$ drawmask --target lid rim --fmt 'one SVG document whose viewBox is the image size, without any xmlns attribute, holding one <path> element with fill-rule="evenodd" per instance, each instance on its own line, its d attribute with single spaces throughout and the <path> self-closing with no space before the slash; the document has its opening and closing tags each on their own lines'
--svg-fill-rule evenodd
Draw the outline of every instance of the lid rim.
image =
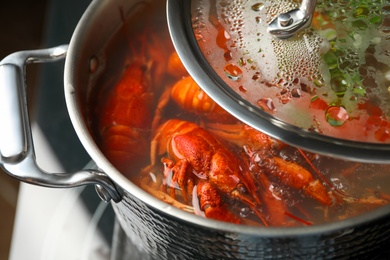
<svg viewBox="0 0 390 260">
<path fill-rule="evenodd" d="M 173 44 L 179 56 L 189 73 L 201 88 L 218 104 L 241 121 L 270 136 L 291 145 L 313 152 L 329 156 L 355 161 L 371 163 L 390 163 L 390 144 L 365 142 L 348 140 L 320 134 L 293 125 L 282 121 L 277 118 L 254 106 L 240 96 L 223 81 L 212 68 L 203 55 L 197 43 L 192 30 L 191 19 L 191 1 L 185 0 L 167 0 L 167 15 L 169 31 Z"/>
</svg>

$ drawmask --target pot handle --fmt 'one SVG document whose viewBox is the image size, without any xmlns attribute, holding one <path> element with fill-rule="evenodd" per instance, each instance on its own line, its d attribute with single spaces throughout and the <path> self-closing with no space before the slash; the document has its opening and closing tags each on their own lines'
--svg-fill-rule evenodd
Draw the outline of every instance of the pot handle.
<svg viewBox="0 0 390 260">
<path fill-rule="evenodd" d="M 27 183 L 48 187 L 62 188 L 73 187 L 89 184 L 95 184 L 97 192 L 102 200 L 107 202 L 111 199 L 118 203 L 122 197 L 109 177 L 102 172 L 95 170 L 83 170 L 72 173 L 51 173 L 43 171 L 36 163 L 30 123 L 28 114 L 25 75 L 25 65 L 31 63 L 58 61 L 66 57 L 68 45 L 62 45 L 57 47 L 47 49 L 16 52 L 4 58 L 0 63 L 0 165 L 9 175 Z"/>
</svg>

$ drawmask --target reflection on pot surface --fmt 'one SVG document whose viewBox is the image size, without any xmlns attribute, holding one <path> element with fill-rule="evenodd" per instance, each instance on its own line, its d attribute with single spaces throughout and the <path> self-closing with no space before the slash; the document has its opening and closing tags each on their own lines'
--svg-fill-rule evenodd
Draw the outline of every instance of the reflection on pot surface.
<svg viewBox="0 0 390 260">
<path fill-rule="evenodd" d="M 225 82 L 241 96 L 255 106 L 284 121 L 296 126 L 326 135 L 355 141 L 376 142 L 390 142 L 389 106 L 390 66 L 390 44 L 389 40 L 390 8 L 388 1 L 318 1 L 310 27 L 287 40 L 280 40 L 267 32 L 268 25 L 277 15 L 299 7 L 299 1 L 212 1 L 192 1 L 193 29 L 200 48 L 211 66 Z"/>
<path fill-rule="evenodd" d="M 107 48 L 105 71 L 96 79 L 97 85 L 89 99 L 89 114 L 90 129 L 99 147 L 112 164 L 133 182 L 154 196 L 181 209 L 210 218 L 235 223 L 259 226 L 301 226 L 314 225 L 346 219 L 379 207 L 388 203 L 390 199 L 390 187 L 385 186 L 390 180 L 390 166 L 348 162 L 311 153 L 284 144 L 242 123 L 230 115 L 206 95 L 187 73 L 173 49 L 167 29 L 164 9 L 145 4 L 134 6 L 130 20 L 124 20 L 119 35 L 110 42 Z M 120 69 L 120 76 L 114 73 Z"/>
</svg>

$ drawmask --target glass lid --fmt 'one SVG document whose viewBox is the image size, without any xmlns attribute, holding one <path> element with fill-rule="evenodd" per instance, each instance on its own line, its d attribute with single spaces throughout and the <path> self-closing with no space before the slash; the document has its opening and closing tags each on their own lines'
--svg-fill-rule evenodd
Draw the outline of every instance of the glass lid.
<svg viewBox="0 0 390 260">
<path fill-rule="evenodd" d="M 245 123 L 275 138 L 295 146 L 322 154 L 367 162 L 390 162 L 390 3 L 385 0 L 368 1 L 364 0 L 344 1 L 305 1 L 282 0 L 278 1 L 224 0 L 167 0 L 168 24 L 173 42 L 178 53 L 189 73 L 205 92 L 209 95 L 222 107 Z"/>
</svg>

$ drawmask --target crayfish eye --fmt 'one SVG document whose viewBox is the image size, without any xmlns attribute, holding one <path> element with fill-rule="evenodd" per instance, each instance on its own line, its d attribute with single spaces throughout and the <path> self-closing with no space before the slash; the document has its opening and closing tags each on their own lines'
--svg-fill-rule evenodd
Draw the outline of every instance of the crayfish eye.
<svg viewBox="0 0 390 260">
<path fill-rule="evenodd" d="M 236 188 L 240 194 L 244 194 L 248 192 L 248 191 L 245 185 L 241 183 L 240 183 L 238 184 L 237 184 Z"/>
</svg>

